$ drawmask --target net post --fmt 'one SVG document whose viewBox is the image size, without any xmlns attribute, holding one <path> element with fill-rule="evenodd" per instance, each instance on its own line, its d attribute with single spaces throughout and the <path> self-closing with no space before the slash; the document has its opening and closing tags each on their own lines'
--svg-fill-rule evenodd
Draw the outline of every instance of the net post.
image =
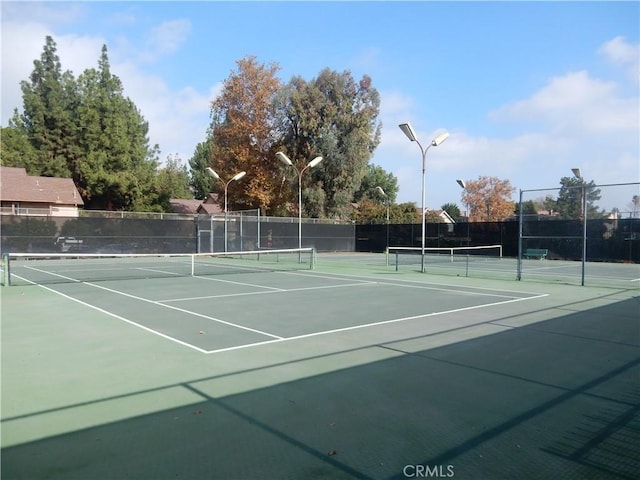
<svg viewBox="0 0 640 480">
<path fill-rule="evenodd" d="M 195 276 L 195 260 L 196 256 L 197 255 L 193 254 L 191 256 L 191 276 Z"/>
<path fill-rule="evenodd" d="M 5 286 L 10 286 L 10 265 L 9 254 L 5 253 L 3 254 L 2 255 L 2 272 L 3 270 L 2 279 L 2 285 Z"/>
<path fill-rule="evenodd" d="M 389 249 L 388 245 L 385 249 L 385 264 L 388 268 L 389 264 Z"/>
<path fill-rule="evenodd" d="M 310 262 L 310 269 L 313 270 L 314 270 L 316 266 L 317 254 L 315 247 L 311 249 L 310 253 L 311 257 Z"/>
</svg>

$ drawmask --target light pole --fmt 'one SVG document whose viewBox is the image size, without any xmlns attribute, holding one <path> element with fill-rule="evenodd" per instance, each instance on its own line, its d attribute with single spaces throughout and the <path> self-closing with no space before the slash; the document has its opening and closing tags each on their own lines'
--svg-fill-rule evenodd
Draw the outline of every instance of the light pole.
<svg viewBox="0 0 640 480">
<path fill-rule="evenodd" d="M 414 131 L 409 123 L 404 123 L 399 125 L 399 127 L 412 143 L 414 140 L 420 148 L 422 155 L 422 209 L 421 213 L 422 219 L 421 257 L 421 271 L 424 272 L 424 260 L 425 238 L 426 231 L 425 222 L 425 183 L 426 161 L 426 154 L 430 147 L 434 146 L 438 146 L 446 140 L 449 136 L 449 132 L 443 132 L 436 136 L 426 148 L 423 148 L 419 141 L 418 141 Z"/>
<path fill-rule="evenodd" d="M 246 171 L 242 171 L 233 176 L 231 179 L 226 182 L 211 168 L 207 166 L 206 170 L 209 175 L 216 179 L 221 181 L 224 186 L 224 233 L 224 251 L 227 252 L 227 244 L 228 246 L 227 237 L 228 237 L 227 230 L 228 209 L 227 206 L 227 192 L 229 184 L 233 181 L 237 181 L 246 175 Z M 213 235 L 213 232 L 210 233 Z"/>
<path fill-rule="evenodd" d="M 388 251 L 389 247 L 389 204 L 390 202 L 389 197 L 382 188 L 383 187 L 377 186 L 376 191 L 381 194 L 385 198 L 386 202 L 386 251 Z"/>
<path fill-rule="evenodd" d="M 319 164 L 323 160 L 323 156 L 317 156 L 312 160 L 303 168 L 300 171 L 289 158 L 282 152 L 277 152 L 276 155 L 283 163 L 294 168 L 298 174 L 298 242 L 298 246 L 301 250 L 302 246 L 302 201 L 301 196 L 302 176 L 306 169 L 312 168 Z"/>
<path fill-rule="evenodd" d="M 582 176 L 579 168 L 571 168 L 572 172 L 575 177 L 580 180 L 581 188 L 581 213 L 583 224 L 582 252 L 581 280 L 581 285 L 584 286 L 585 278 L 586 249 L 587 239 L 587 218 L 586 199 L 585 182 Z"/>
<path fill-rule="evenodd" d="M 470 218 L 469 206 L 468 202 L 464 202 L 466 203 L 467 210 L 466 214 L 467 218 L 467 246 L 470 246 L 470 224 L 469 226 Z M 461 179 L 457 179 L 456 181 L 461 188 L 466 192 L 466 183 Z"/>
</svg>

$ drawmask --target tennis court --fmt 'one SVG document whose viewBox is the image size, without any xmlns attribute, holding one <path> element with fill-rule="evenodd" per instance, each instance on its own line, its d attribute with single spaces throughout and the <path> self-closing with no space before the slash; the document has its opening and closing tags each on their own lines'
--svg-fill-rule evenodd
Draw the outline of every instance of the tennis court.
<svg viewBox="0 0 640 480">
<path fill-rule="evenodd" d="M 491 246 L 448 248 L 426 248 L 424 258 L 424 269 L 430 273 L 457 276 L 512 280 L 518 278 L 518 270 L 521 279 L 548 283 L 581 284 L 596 286 L 608 286 L 635 290 L 640 288 L 640 265 L 632 263 L 617 263 L 588 261 L 583 264 L 581 261 L 523 258 L 519 263 L 517 258 L 503 257 L 501 245 Z M 416 269 L 420 271 L 422 264 L 421 249 L 417 247 L 397 247 L 389 249 L 384 262 L 398 271 Z M 380 261 L 380 257 L 371 256 L 371 262 Z"/>
<path fill-rule="evenodd" d="M 461 478 L 550 478 L 634 478 L 639 472 L 640 423 L 638 291 L 632 289 L 588 288 L 463 277 L 445 277 L 395 269 L 385 264 L 383 256 L 319 255 L 317 259 L 298 252 L 283 252 L 265 267 L 253 268 L 255 258 L 212 264 L 203 256 L 174 256 L 66 259 L 61 263 L 38 257 L 12 264 L 13 286 L 2 289 L 2 478 L 399 478 L 449 476 Z"/>
</svg>

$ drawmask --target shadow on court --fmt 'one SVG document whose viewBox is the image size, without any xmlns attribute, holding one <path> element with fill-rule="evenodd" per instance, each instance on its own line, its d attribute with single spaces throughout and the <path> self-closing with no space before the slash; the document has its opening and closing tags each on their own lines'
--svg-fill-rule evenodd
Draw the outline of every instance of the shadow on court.
<svg viewBox="0 0 640 480">
<path fill-rule="evenodd" d="M 511 479 L 516 478 L 635 479 L 640 475 L 640 365 L 638 303 L 637 297 L 600 308 L 580 312 L 483 337 L 433 349 L 416 348 L 421 338 L 414 338 L 408 350 L 406 341 L 376 345 L 398 356 L 393 358 L 230 396 L 216 397 L 214 378 L 196 380 L 174 385 L 201 399 L 198 403 L 2 449 L 2 479 L 219 479 L 269 478 L 302 479 L 370 478 L 374 479 L 421 478 Z"/>
</svg>

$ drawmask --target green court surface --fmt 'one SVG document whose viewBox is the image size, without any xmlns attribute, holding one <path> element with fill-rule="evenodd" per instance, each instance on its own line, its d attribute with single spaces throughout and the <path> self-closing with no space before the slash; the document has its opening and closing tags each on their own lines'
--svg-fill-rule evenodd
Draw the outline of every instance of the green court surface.
<svg viewBox="0 0 640 480">
<path fill-rule="evenodd" d="M 640 285 L 581 286 L 456 275 L 435 275 L 386 265 L 379 256 L 319 254 L 315 270 L 88 281 L 5 287 L 1 288 L 2 431 L 1 479 L 381 479 L 416 478 L 504 479 L 634 479 L 640 477 Z"/>
</svg>

